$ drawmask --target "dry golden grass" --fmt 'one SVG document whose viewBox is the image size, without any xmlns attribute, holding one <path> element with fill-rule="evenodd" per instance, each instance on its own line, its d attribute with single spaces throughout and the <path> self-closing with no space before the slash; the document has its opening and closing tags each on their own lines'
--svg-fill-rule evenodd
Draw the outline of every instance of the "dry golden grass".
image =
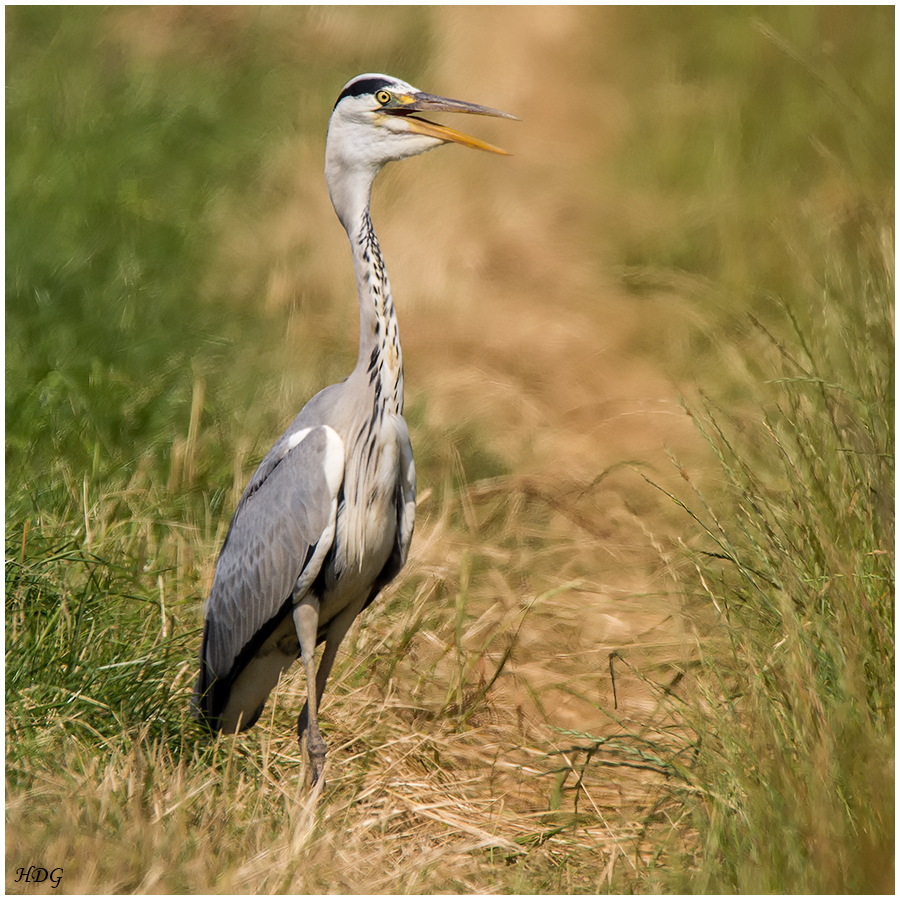
<svg viewBox="0 0 900 900">
<path fill-rule="evenodd" d="M 124 722 L 114 737 L 59 716 L 37 742 L 46 751 L 7 778 L 31 787 L 7 790 L 7 892 L 29 892 L 13 878 L 19 864 L 64 865 L 63 892 L 275 893 L 588 892 L 666 889 L 668 863 L 689 874 L 696 849 L 694 823 L 669 790 L 673 760 L 691 751 L 691 738 L 669 688 L 694 698 L 693 666 L 708 650 L 705 607 L 689 605 L 682 593 L 688 520 L 642 473 L 678 497 L 689 487 L 677 467 L 688 467 L 695 482 L 708 477 L 708 453 L 671 380 L 689 354 L 696 313 L 674 281 L 641 303 L 610 273 L 623 271 L 621 228 L 638 234 L 677 217 L 656 195 L 615 184 L 614 164 L 638 102 L 615 70 L 629 36 L 627 12 L 579 7 L 442 7 L 418 10 L 323 7 L 302 11 L 270 8 L 116 9 L 105 15 L 103 40 L 150 69 L 178 56 L 242 60 L 241 47 L 254 27 L 273 40 L 272 53 L 304 65 L 345 60 L 347 78 L 365 69 L 385 69 L 432 91 L 510 110 L 523 122 L 469 122 L 473 132 L 513 152 L 509 160 L 450 147 L 386 170 L 376 184 L 373 217 L 388 262 L 403 341 L 409 417 L 421 474 L 418 519 L 409 565 L 350 633 L 321 710 L 329 753 L 325 793 L 310 795 L 293 725 L 306 689 L 298 666 L 281 684 L 258 725 L 245 736 L 207 741 L 186 718 L 196 642 L 165 678 L 186 709 L 178 733 L 164 722 Z M 297 126 L 267 137 L 253 203 L 225 194 L 216 207 L 216 262 L 198 276 L 198 292 L 225 317 L 249 310 L 284 331 L 277 344 L 258 348 L 270 380 L 260 384 L 254 407 L 234 410 L 234 474 L 229 513 L 261 453 L 314 390 L 350 371 L 356 351 L 356 294 L 346 239 L 331 210 L 321 172 L 327 114 L 326 91 L 318 84 L 297 96 Z M 66 480 L 80 521 L 43 521 L 100 553 L 115 542 L 159 571 L 159 607 L 146 622 L 150 642 L 196 630 L 227 520 L 196 507 L 180 519 L 160 513 L 178 493 L 208 490 L 197 471 L 224 431 L 201 412 L 211 390 L 207 371 L 196 372 L 191 419 L 176 424 L 167 485 L 140 467 L 129 485 L 104 493 L 70 470 Z M 410 34 L 427 41 L 427 64 L 406 73 L 401 48 Z"/>
</svg>

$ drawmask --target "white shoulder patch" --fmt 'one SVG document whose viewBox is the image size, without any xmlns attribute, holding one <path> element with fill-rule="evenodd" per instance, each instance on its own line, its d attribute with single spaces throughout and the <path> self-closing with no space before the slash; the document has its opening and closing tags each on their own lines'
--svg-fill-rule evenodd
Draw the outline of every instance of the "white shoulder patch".
<svg viewBox="0 0 900 900">
<path fill-rule="evenodd" d="M 324 463 L 325 476 L 331 493 L 336 496 L 344 477 L 344 444 L 337 432 L 329 426 L 322 426 L 326 435 L 326 445 Z"/>
<path fill-rule="evenodd" d="M 288 450 L 296 448 L 306 437 L 310 433 L 312 429 L 307 427 L 291 435 L 288 442 Z"/>
</svg>

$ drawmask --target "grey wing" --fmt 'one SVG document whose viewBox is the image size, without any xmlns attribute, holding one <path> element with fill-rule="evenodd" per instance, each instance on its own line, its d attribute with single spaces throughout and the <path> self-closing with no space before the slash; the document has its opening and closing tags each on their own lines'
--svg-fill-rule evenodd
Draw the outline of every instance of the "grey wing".
<svg viewBox="0 0 900 900">
<path fill-rule="evenodd" d="M 217 563 L 213 584 L 206 606 L 199 676 L 195 693 L 195 707 L 216 728 L 227 701 L 231 686 L 296 596 L 302 596 L 317 576 L 333 542 L 338 494 L 343 477 L 344 445 L 334 430 L 325 425 L 286 434 L 262 463 L 241 498 Z"/>
</svg>

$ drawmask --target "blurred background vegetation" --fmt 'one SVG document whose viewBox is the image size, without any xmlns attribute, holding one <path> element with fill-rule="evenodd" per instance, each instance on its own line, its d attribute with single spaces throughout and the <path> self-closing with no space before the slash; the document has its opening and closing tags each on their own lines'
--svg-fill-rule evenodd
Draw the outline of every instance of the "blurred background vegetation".
<svg viewBox="0 0 900 900">
<path fill-rule="evenodd" d="M 6 629 L 7 867 L 62 865 L 66 891 L 521 892 L 680 891 L 826 892 L 890 890 L 893 884 L 894 16 L 893 8 L 107 8 L 21 7 L 8 10 L 6 37 Z M 296 673 L 248 736 L 207 741 L 186 715 L 204 599 L 227 522 L 250 471 L 308 397 L 352 369 L 358 323 L 350 258 L 321 177 L 326 121 L 342 83 L 362 71 L 388 71 L 428 90 L 509 110 L 523 123 L 471 123 L 477 134 L 514 152 L 509 160 L 449 148 L 385 171 L 375 189 L 374 216 L 390 269 L 404 343 L 408 410 L 422 494 L 411 564 L 347 641 L 324 712 L 333 766 L 320 808 L 307 809 L 292 722 L 304 685 Z"/>
</svg>

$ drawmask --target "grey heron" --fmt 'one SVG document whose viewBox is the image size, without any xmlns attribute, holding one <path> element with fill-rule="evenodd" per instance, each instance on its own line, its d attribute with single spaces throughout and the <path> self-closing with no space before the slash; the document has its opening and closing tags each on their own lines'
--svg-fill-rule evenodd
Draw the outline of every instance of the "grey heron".
<svg viewBox="0 0 900 900">
<path fill-rule="evenodd" d="M 352 622 L 399 572 L 406 561 L 414 525 L 416 480 L 409 434 L 404 418 L 403 368 L 397 322 L 385 265 L 368 211 L 374 178 L 387 162 L 417 155 L 449 142 L 497 153 L 506 152 L 475 138 L 416 116 L 420 112 L 454 112 L 509 118 L 514 116 L 486 107 L 427 94 L 396 78 L 368 73 L 350 80 L 340 93 L 330 119 L 325 152 L 325 176 L 333 207 L 349 238 L 356 277 L 360 315 L 359 353 L 355 368 L 346 380 L 325 388 L 309 400 L 261 462 L 241 496 L 216 563 L 213 585 L 204 609 L 204 625 L 193 704 L 196 714 L 214 730 L 235 734 L 254 725 L 279 679 L 299 656 L 306 672 L 307 701 L 297 721 L 300 747 L 305 733 L 312 783 L 321 778 L 327 749 L 318 725 L 318 708 L 338 649 Z M 325 643 L 317 674 L 314 659 L 315 647 Z"/>
</svg>

